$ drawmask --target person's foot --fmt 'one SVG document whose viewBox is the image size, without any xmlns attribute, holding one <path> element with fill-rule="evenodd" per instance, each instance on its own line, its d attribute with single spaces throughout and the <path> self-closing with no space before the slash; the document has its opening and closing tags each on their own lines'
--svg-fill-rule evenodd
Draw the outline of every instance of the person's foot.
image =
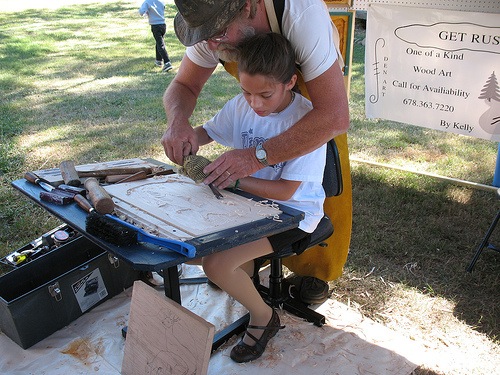
<svg viewBox="0 0 500 375">
<path fill-rule="evenodd" d="M 260 326 L 248 325 L 246 335 L 256 343 L 252 346 L 245 343 L 244 344 L 243 337 L 240 342 L 232 348 L 230 356 L 235 362 L 242 363 L 254 360 L 260 357 L 263 353 L 270 339 L 275 336 L 278 331 L 285 327 L 280 325 L 280 320 L 278 315 L 274 309 L 271 318 L 266 326 Z M 258 339 L 253 335 L 248 332 L 248 329 L 256 329 L 263 330 L 262 336 Z"/>
<path fill-rule="evenodd" d="M 161 67 L 163 63 L 162 60 L 155 60 L 155 65 Z"/>
<path fill-rule="evenodd" d="M 308 276 L 304 276 L 301 281 L 299 297 L 302 302 L 308 304 L 320 304 L 324 302 L 328 299 L 329 295 L 329 285 L 324 281 L 314 277 Z"/>
<path fill-rule="evenodd" d="M 164 72 L 168 72 L 173 69 L 171 62 L 169 61 L 165 63 L 162 70 Z"/>
</svg>

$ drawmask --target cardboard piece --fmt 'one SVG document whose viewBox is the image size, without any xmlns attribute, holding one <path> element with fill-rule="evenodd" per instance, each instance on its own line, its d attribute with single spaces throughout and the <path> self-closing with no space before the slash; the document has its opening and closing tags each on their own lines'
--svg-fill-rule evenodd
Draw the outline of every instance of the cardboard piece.
<svg viewBox="0 0 500 375">
<path fill-rule="evenodd" d="M 129 322 L 122 366 L 122 375 L 161 374 L 177 375 L 184 374 L 193 374 L 202 375 L 207 373 L 213 340 L 215 327 L 200 317 L 171 300 L 162 293 L 138 280 L 134 285 L 132 297 Z"/>
</svg>

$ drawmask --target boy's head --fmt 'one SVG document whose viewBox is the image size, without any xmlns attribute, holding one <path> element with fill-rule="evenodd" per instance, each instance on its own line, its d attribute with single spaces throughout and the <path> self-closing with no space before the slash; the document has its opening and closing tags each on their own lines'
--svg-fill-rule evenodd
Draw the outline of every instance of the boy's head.
<svg viewBox="0 0 500 375">
<path fill-rule="evenodd" d="M 284 36 L 274 33 L 268 33 L 251 36 L 238 45 L 239 52 L 238 63 L 238 69 L 240 73 L 242 72 L 251 75 L 261 75 L 274 78 L 276 81 L 284 84 L 289 82 L 295 73 L 295 55 L 290 43 Z"/>
<path fill-rule="evenodd" d="M 262 117 L 275 113 L 279 113 L 290 105 L 294 97 L 291 90 L 295 85 L 297 78 L 295 71 L 295 56 L 292 48 L 288 40 L 279 34 L 269 33 L 252 36 L 238 45 L 239 56 L 238 65 L 240 85 L 246 100 L 256 114 Z"/>
</svg>

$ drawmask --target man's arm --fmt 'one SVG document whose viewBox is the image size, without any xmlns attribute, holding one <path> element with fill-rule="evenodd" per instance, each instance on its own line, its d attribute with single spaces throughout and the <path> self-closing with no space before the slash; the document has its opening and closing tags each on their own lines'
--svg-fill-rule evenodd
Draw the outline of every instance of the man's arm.
<svg viewBox="0 0 500 375">
<path fill-rule="evenodd" d="M 214 69 L 203 68 L 195 64 L 186 56 L 184 56 L 177 74 L 165 92 L 163 98 L 163 103 L 167 118 L 167 128 L 161 140 L 166 155 L 172 162 L 182 165 L 184 156 L 190 154 L 194 154 L 198 151 L 199 145 L 194 131 L 189 122 L 189 119 L 193 112 L 196 105 L 197 99 L 204 85 L 212 73 Z"/>
<path fill-rule="evenodd" d="M 349 126 L 349 114 L 348 101 L 342 74 L 337 60 L 327 71 L 318 77 L 306 83 L 307 88 L 313 109 L 287 131 L 265 142 L 263 147 L 266 149 L 268 162 L 274 164 L 301 156 L 316 149 L 338 135 L 345 133 Z"/>
<path fill-rule="evenodd" d="M 337 60 L 329 69 L 316 78 L 306 83 L 307 89 L 313 106 L 312 110 L 293 126 L 285 132 L 265 142 L 264 146 L 269 164 L 283 162 L 308 153 L 317 148 L 336 136 L 345 133 L 349 126 L 349 114 L 348 101 L 345 89 L 343 77 Z M 203 182 L 208 183 L 213 182 L 218 188 L 224 188 L 230 185 L 230 180 L 236 180 L 251 175 L 263 167 L 255 156 L 255 148 L 228 151 L 205 168 L 204 172 L 211 175 Z"/>
</svg>

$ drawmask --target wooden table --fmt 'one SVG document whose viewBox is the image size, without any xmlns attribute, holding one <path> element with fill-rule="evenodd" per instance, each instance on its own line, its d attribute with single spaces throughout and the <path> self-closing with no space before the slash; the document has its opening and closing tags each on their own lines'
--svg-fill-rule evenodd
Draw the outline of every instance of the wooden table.
<svg viewBox="0 0 500 375">
<path fill-rule="evenodd" d="M 191 259 L 172 251 L 165 251 L 157 246 L 145 243 L 120 247 L 105 241 L 86 232 L 85 221 L 88 214 L 75 203 L 60 206 L 40 200 L 40 192 L 44 191 L 37 185 L 30 183 L 23 178 L 12 182 L 12 186 L 40 206 L 64 222 L 103 249 L 108 251 L 129 264 L 135 269 L 142 271 L 156 271 L 163 275 L 166 296 L 181 304 L 181 299 L 177 266 Z M 216 252 L 226 250 L 238 245 L 250 242 L 297 227 L 304 214 L 302 212 L 283 205 L 279 205 L 280 212 L 278 220 L 271 220 L 267 218 L 198 237 L 185 241 L 193 245 L 196 249 L 196 259 Z M 222 332 L 217 334 L 214 343 L 214 348 L 218 347 L 226 338 L 235 333 L 233 328 L 238 329 L 242 324 L 239 320 Z M 239 191 L 237 193 L 257 201 L 262 199 Z"/>
</svg>

